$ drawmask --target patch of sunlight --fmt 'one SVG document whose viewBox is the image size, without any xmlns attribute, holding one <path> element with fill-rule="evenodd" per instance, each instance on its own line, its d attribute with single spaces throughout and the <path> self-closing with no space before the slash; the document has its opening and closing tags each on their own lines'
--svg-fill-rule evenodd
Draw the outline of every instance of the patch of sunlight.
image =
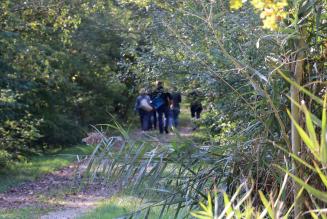
<svg viewBox="0 0 327 219">
<path fill-rule="evenodd" d="M 100 218 L 113 219 L 122 218 L 128 215 L 132 212 L 137 212 L 144 205 L 147 200 L 139 198 L 139 197 L 132 196 L 120 194 L 112 197 L 107 200 L 102 202 L 97 208 L 81 217 L 79 219 L 102 219 Z M 149 218 L 159 218 L 161 211 L 161 207 L 155 207 L 150 210 Z M 167 219 L 174 218 L 175 213 L 173 207 L 167 211 L 165 210 L 162 218 Z M 142 218 L 146 215 L 146 211 L 141 211 L 143 212 L 139 212 L 139 217 Z M 180 214 L 186 216 L 186 211 Z"/>
<path fill-rule="evenodd" d="M 26 218 L 31 219 L 35 219 L 39 218 L 42 214 L 46 213 L 50 210 L 48 209 L 42 209 L 30 207 L 25 208 L 16 209 L 8 210 L 0 210 L 0 219 L 16 219 L 20 218 L 24 219 Z"/>
</svg>

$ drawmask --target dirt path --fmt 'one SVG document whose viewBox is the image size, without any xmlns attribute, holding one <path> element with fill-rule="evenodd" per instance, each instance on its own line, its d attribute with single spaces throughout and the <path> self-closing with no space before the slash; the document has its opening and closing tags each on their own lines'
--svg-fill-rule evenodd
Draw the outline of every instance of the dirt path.
<svg viewBox="0 0 327 219">
<path fill-rule="evenodd" d="M 17 209 L 29 207 L 37 209 L 43 209 L 43 212 L 49 212 L 41 216 L 36 216 L 36 218 L 47 219 L 60 219 L 77 218 L 95 208 L 100 201 L 109 198 L 119 190 L 118 185 L 113 185 L 109 189 L 107 185 L 95 182 L 82 187 L 80 186 L 83 179 L 83 172 L 86 170 L 87 160 L 77 162 L 67 167 L 46 175 L 35 181 L 22 184 L 22 185 L 11 189 L 4 193 L 0 194 L 0 209 Z M 172 132 L 169 134 L 158 134 L 158 131 L 154 131 L 146 133 L 142 133 L 141 131 L 134 131 L 130 136 L 134 141 L 149 139 L 159 142 L 162 144 L 168 143 L 176 138 L 177 135 L 183 138 L 191 137 L 192 133 L 192 126 L 190 121 L 188 121 L 178 130 L 178 134 Z"/>
<path fill-rule="evenodd" d="M 109 197 L 117 191 L 117 187 L 113 186 L 110 188 L 100 183 L 95 182 L 81 187 L 82 175 L 86 168 L 86 160 L 75 163 L 69 166 L 49 174 L 47 174 L 35 181 L 25 183 L 4 193 L 0 194 L 0 209 L 4 209 L 11 210 L 30 207 L 52 212 L 40 217 L 44 219 L 57 218 L 75 218 L 80 215 L 95 207 L 98 202 L 99 201 Z"/>
</svg>

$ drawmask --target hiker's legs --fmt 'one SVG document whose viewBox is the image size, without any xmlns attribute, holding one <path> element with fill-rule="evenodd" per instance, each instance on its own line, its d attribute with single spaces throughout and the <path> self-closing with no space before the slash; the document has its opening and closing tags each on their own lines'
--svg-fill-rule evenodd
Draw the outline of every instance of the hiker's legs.
<svg viewBox="0 0 327 219">
<path fill-rule="evenodd" d="M 156 129 L 157 127 L 157 112 L 155 109 L 152 113 L 153 121 L 152 120 L 153 128 Z"/>
<path fill-rule="evenodd" d="M 160 133 L 163 133 L 163 121 L 164 109 L 165 108 L 161 107 L 160 108 L 159 107 L 157 111 L 158 113 L 158 121 L 159 129 Z"/>
<path fill-rule="evenodd" d="M 148 127 L 150 131 L 152 128 L 152 116 L 151 111 L 148 116 Z"/>
<path fill-rule="evenodd" d="M 168 129 L 169 125 L 170 115 L 170 111 L 168 107 L 165 107 L 164 111 L 165 119 L 165 132 L 168 133 L 169 133 Z"/>
<path fill-rule="evenodd" d="M 173 109 L 173 123 L 174 127 L 176 127 L 177 128 L 179 124 L 179 117 L 178 119 L 180 111 L 179 109 Z"/>
<path fill-rule="evenodd" d="M 169 116 L 168 123 L 169 121 L 168 126 L 170 129 L 173 127 L 174 124 L 173 117 L 174 119 L 173 114 L 173 109 L 169 109 Z"/>
<path fill-rule="evenodd" d="M 194 118 L 195 117 L 195 113 L 196 111 L 194 106 L 191 106 L 190 109 L 191 113 L 191 117 Z"/>
<path fill-rule="evenodd" d="M 140 112 L 141 127 L 142 131 L 147 131 L 149 126 L 149 114 L 148 112 L 141 109 L 140 108 L 139 114 Z"/>
<path fill-rule="evenodd" d="M 196 111 L 196 118 L 199 119 L 201 115 L 202 109 L 202 107 L 199 107 Z"/>
<path fill-rule="evenodd" d="M 143 123 L 144 125 L 143 129 L 144 131 L 148 131 L 149 129 L 149 116 L 150 116 L 149 112 L 145 112 L 143 119 Z"/>
<path fill-rule="evenodd" d="M 143 130 L 143 119 L 144 115 L 141 109 L 139 109 L 139 113 L 140 123 L 141 130 Z"/>
<path fill-rule="evenodd" d="M 154 123 L 153 112 L 149 112 L 148 115 L 148 119 L 149 127 L 147 128 L 151 129 L 154 129 L 155 127 Z"/>
</svg>

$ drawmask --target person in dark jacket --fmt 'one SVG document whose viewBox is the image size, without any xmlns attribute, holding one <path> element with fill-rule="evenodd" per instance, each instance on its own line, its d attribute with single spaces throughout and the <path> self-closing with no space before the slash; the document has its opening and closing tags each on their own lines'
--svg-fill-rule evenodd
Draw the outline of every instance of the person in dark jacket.
<svg viewBox="0 0 327 219">
<path fill-rule="evenodd" d="M 163 86 L 163 82 L 159 81 L 157 81 L 157 87 L 154 93 L 155 98 L 154 99 L 152 103 L 156 109 L 158 114 L 158 120 L 159 130 L 161 134 L 165 131 L 165 133 L 169 134 L 168 126 L 169 128 L 169 110 L 172 98 L 170 93 L 165 91 Z M 156 100 L 160 100 L 159 103 L 158 105 Z"/>
<path fill-rule="evenodd" d="M 172 125 L 177 128 L 179 124 L 180 105 L 181 101 L 182 103 L 182 98 L 180 92 L 176 91 L 176 88 L 175 91 L 171 93 L 172 99 L 171 109 L 172 111 Z"/>
<path fill-rule="evenodd" d="M 192 91 L 189 96 L 190 96 L 191 102 L 190 106 L 191 116 L 193 118 L 199 119 L 201 115 L 201 113 L 203 109 L 201 102 L 201 94 L 197 91 Z"/>
</svg>

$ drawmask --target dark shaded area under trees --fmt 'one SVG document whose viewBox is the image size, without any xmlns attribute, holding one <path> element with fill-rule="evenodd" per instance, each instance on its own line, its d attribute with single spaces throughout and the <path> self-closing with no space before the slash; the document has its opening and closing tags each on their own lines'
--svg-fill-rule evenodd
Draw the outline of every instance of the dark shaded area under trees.
<svg viewBox="0 0 327 219">
<path fill-rule="evenodd" d="M 130 35 L 128 29 L 123 25 L 124 19 L 129 20 L 128 16 L 117 15 L 115 11 L 111 11 L 113 2 L 89 1 L 55 1 L 5 1 L 0 4 L 0 82 L 1 93 L 0 100 L 0 166 L 4 165 L 7 160 L 41 150 L 46 150 L 50 147 L 67 145 L 79 143 L 82 137 L 92 124 L 110 122 L 112 115 L 119 120 L 127 121 L 130 110 L 128 103 L 133 99 L 135 94 L 131 91 L 135 85 L 132 72 L 127 70 L 126 66 L 122 65 L 125 61 L 122 45 L 137 45 L 138 38 Z"/>
</svg>

